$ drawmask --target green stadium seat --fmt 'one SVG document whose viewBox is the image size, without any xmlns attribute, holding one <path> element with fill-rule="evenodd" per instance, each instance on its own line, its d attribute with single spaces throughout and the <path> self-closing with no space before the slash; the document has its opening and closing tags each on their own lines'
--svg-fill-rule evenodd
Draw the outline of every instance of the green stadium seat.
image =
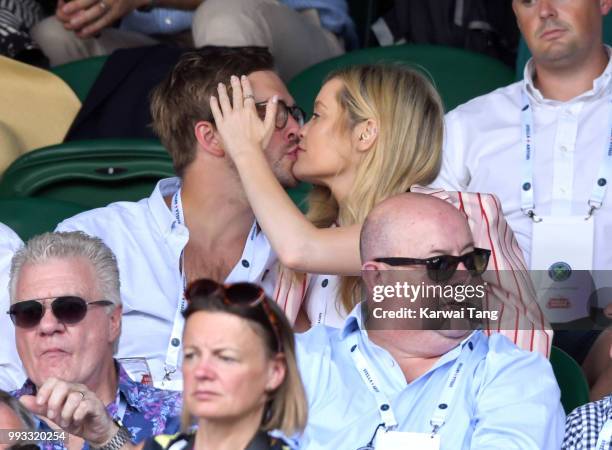
<svg viewBox="0 0 612 450">
<path fill-rule="evenodd" d="M 158 180 L 162 178 L 174 176 L 174 172 L 170 157 L 159 141 L 151 140 L 105 139 L 107 140 L 74 141 L 43 148 L 27 153 L 16 160 L 5 172 L 0 180 L 0 198 L 11 198 L 36 197 L 68 202 L 79 205 L 84 209 L 100 207 L 116 201 L 136 201 L 149 196 Z M 288 192 L 295 203 L 304 210 L 305 205 L 304 199 L 309 189 L 308 185 L 303 184 Z"/>
<path fill-rule="evenodd" d="M 298 104 L 310 115 L 312 111 L 314 100 L 326 76 L 335 69 L 358 64 L 397 61 L 409 64 L 423 71 L 432 79 L 444 102 L 447 111 L 473 98 L 513 82 L 514 76 L 513 71 L 499 61 L 484 55 L 456 48 L 428 45 L 406 45 L 370 48 L 355 51 L 324 61 L 305 70 L 290 81 L 289 89 Z"/>
<path fill-rule="evenodd" d="M 149 195 L 158 180 L 164 177 L 173 176 L 174 171 L 168 154 L 158 141 L 150 140 L 124 140 L 106 140 L 76 141 L 43 148 L 22 155 L 7 169 L 0 181 L 0 198 L 23 197 L 41 197 L 70 202 L 81 205 L 85 208 L 100 207 L 117 200 L 138 200 Z"/>
<path fill-rule="evenodd" d="M 53 67 L 51 71 L 56 75 L 63 79 L 73 90 L 82 103 L 87 96 L 89 92 L 106 61 L 109 56 L 99 56 L 79 60 Z"/>
<path fill-rule="evenodd" d="M 551 351 L 550 362 L 561 391 L 561 399 L 564 409 L 567 414 L 577 407 L 589 402 L 589 387 L 585 376 L 577 362 L 565 352 L 559 348 L 553 346 Z"/>
<path fill-rule="evenodd" d="M 65 219 L 81 212 L 86 208 L 72 203 L 50 199 L 38 198 L 11 198 L 9 199 L 0 199 L 0 221 L 8 226 L 12 229 L 25 241 L 35 235 L 48 231 L 53 231 L 58 223 Z"/>
</svg>

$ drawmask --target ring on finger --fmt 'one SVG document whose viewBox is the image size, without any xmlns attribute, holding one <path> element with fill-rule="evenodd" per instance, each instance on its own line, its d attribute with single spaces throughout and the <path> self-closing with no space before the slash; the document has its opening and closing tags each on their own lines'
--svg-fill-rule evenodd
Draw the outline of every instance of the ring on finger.
<svg viewBox="0 0 612 450">
<path fill-rule="evenodd" d="M 85 397 L 85 393 L 81 391 L 77 391 L 80 395 L 81 393 L 82 398 L 79 400 L 82 401 Z"/>
<path fill-rule="evenodd" d="M 246 95 L 242 98 L 246 101 L 248 99 L 252 99 L 254 100 L 255 98 L 253 94 L 249 94 L 247 95 Z"/>
<path fill-rule="evenodd" d="M 99 4 L 100 9 L 104 11 L 108 9 L 109 7 L 105 0 L 99 0 L 98 4 Z"/>
</svg>

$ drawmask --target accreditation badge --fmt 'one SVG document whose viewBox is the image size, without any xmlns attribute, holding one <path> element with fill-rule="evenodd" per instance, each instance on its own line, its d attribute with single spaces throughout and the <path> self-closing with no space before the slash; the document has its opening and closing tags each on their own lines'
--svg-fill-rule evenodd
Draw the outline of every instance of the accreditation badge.
<svg viewBox="0 0 612 450">
<path fill-rule="evenodd" d="M 440 434 L 433 435 L 429 433 L 403 432 L 397 431 L 388 431 L 377 436 L 375 450 L 404 450 L 408 449 L 429 450 L 439 450 L 441 445 Z"/>
<path fill-rule="evenodd" d="M 594 291 L 594 287 L 591 274 L 594 245 L 594 216 L 585 221 L 585 216 L 565 216 L 561 217 L 541 216 L 542 221 L 533 223 L 532 234 L 531 262 L 532 276 L 537 293 L 538 303 L 550 323 L 570 322 L 588 316 L 589 300 Z"/>
</svg>

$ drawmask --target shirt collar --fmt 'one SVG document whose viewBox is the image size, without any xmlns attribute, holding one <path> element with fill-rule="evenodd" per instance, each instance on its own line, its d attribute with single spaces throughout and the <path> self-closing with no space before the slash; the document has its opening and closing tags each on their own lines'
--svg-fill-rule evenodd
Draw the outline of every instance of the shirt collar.
<svg viewBox="0 0 612 450">
<path fill-rule="evenodd" d="M 344 340 L 352 333 L 361 330 L 367 337 L 367 331 L 363 326 L 363 316 L 366 305 L 366 302 L 361 302 L 355 306 L 345 321 L 340 331 L 340 340 Z M 429 371 L 433 370 L 442 365 L 457 358 L 465 346 L 471 344 L 470 350 L 472 350 L 485 336 L 481 330 L 474 330 L 465 337 L 458 345 L 442 356 L 439 359 Z M 367 340 L 371 345 L 375 345 L 371 341 Z"/>
<path fill-rule="evenodd" d="M 181 180 L 177 177 L 161 179 L 156 186 L 148 200 L 148 205 L 156 223 L 164 236 L 171 232 L 175 219 L 170 210 L 165 202 L 164 197 L 174 194 L 181 186 Z"/>
<path fill-rule="evenodd" d="M 591 97 L 598 97 L 605 94 L 608 90 L 612 76 L 612 48 L 606 45 L 605 48 L 609 58 L 608 63 L 603 73 L 593 81 L 593 88 L 585 93 L 581 94 L 569 101 L 572 102 L 580 100 L 584 100 Z M 544 98 L 541 92 L 535 86 L 533 79 L 535 68 L 533 58 L 530 58 L 525 66 L 524 71 L 523 88 L 533 102 L 543 104 L 557 105 L 563 103 L 569 103 Z"/>
<path fill-rule="evenodd" d="M 118 394 L 127 402 L 128 406 L 140 412 L 144 412 L 141 405 L 141 400 L 143 397 L 140 391 L 142 385 L 132 380 L 120 363 L 116 362 L 116 365 L 118 369 Z"/>
</svg>

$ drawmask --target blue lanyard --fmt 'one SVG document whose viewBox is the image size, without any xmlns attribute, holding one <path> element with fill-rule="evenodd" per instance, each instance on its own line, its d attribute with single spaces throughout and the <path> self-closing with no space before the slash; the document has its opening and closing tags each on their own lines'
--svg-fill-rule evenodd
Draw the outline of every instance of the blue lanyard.
<svg viewBox="0 0 612 450">
<path fill-rule="evenodd" d="M 360 351 L 359 337 L 363 331 L 359 330 L 351 335 L 348 339 L 351 357 L 361 376 L 362 380 L 374 396 L 378 405 L 378 410 L 381 417 L 382 423 L 386 431 L 390 431 L 398 427 L 398 423 L 393 412 L 391 403 L 383 392 L 377 379 L 376 373 L 372 370 L 367 360 Z M 465 352 L 465 347 L 469 344 L 465 343 L 464 344 L 460 354 L 452 365 L 438 401 L 437 406 L 430 421 L 432 427 L 431 434 L 432 438 L 445 423 L 452 403 L 457 393 L 457 389 L 465 372 L 465 361 L 469 352 Z"/>
<path fill-rule="evenodd" d="M 524 88 L 522 94 L 521 123 L 522 145 L 524 149 L 524 155 L 523 178 L 521 188 L 521 208 L 524 214 L 536 222 L 543 220 L 537 216 L 535 210 L 533 172 L 533 160 L 535 149 L 534 140 L 533 136 L 534 132 L 533 109 Z M 588 202 L 589 209 L 586 219 L 589 219 L 597 209 L 601 208 L 607 190 L 608 180 L 612 179 L 612 97 L 608 98 L 609 112 L 608 119 L 609 139 L 602 163 L 600 166 L 593 190 Z"/>
</svg>

